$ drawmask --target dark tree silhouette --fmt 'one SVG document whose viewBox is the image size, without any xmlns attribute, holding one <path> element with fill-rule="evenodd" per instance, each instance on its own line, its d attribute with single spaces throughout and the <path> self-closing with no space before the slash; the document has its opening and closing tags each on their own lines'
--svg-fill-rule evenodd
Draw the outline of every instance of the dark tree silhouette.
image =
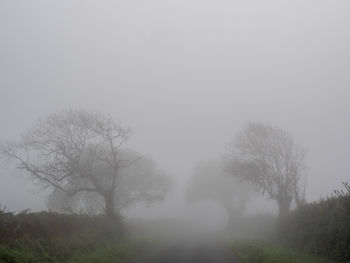
<svg viewBox="0 0 350 263">
<path fill-rule="evenodd" d="M 156 202 L 162 201 L 170 190 L 172 186 L 172 182 L 165 172 L 158 168 L 156 164 L 150 157 L 142 156 L 138 161 L 132 165 L 121 170 L 115 190 L 114 199 L 115 211 L 119 213 L 123 209 L 128 208 L 136 204 L 150 205 Z M 59 212 L 81 212 L 91 214 L 96 214 L 101 213 L 103 206 L 103 199 L 98 193 L 88 192 L 82 192 L 74 196 L 69 196 L 64 192 L 56 188 L 49 196 L 48 207 L 51 210 Z M 129 149 L 127 150 L 121 150 L 119 153 L 119 158 L 124 159 L 136 159 L 142 155 Z M 109 169 L 107 164 L 105 168 Z"/>
<path fill-rule="evenodd" d="M 110 218 L 115 217 L 115 190 L 118 185 L 118 181 L 121 170 L 134 164 L 137 159 L 129 159 L 119 158 L 119 154 L 122 147 L 129 138 L 130 130 L 114 122 L 111 117 L 84 111 L 69 110 L 50 115 L 37 123 L 34 127 L 23 134 L 17 142 L 9 142 L 1 145 L 0 150 L 4 156 L 16 162 L 17 168 L 26 171 L 32 178 L 34 182 L 46 187 L 53 187 L 70 196 L 74 196 L 82 192 L 96 193 L 103 199 L 105 214 Z"/>
<path fill-rule="evenodd" d="M 233 175 L 248 181 L 252 183 L 260 189 L 263 194 L 267 193 L 269 197 L 277 202 L 280 216 L 283 217 L 289 212 L 293 199 L 298 206 L 304 201 L 305 189 L 301 179 L 304 174 L 305 168 L 304 158 L 305 156 L 304 151 L 294 144 L 293 139 L 284 131 L 280 129 L 258 123 L 249 123 L 236 137 L 233 143 L 229 145 L 225 158 L 226 170 Z"/>
</svg>

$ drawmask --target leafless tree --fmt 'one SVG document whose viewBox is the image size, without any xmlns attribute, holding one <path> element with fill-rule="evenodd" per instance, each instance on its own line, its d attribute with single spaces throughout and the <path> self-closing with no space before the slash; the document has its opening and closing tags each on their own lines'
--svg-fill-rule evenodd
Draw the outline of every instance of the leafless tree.
<svg viewBox="0 0 350 263">
<path fill-rule="evenodd" d="M 276 200 L 279 208 L 280 217 L 284 217 L 289 212 L 293 199 L 298 206 L 304 201 L 305 189 L 301 179 L 305 173 L 305 154 L 303 150 L 294 144 L 292 137 L 281 129 L 258 123 L 250 123 L 238 134 L 232 144 L 229 145 L 227 153 L 225 157 L 226 170 L 235 176 L 239 177 L 250 182 L 261 190 L 263 194 L 267 193 L 270 198 Z"/>
<path fill-rule="evenodd" d="M 129 138 L 130 130 L 114 122 L 111 117 L 84 111 L 68 110 L 50 115 L 37 123 L 33 128 L 22 134 L 18 141 L 5 143 L 0 146 L 1 153 L 6 157 L 16 162 L 17 168 L 26 171 L 32 178 L 34 182 L 43 186 L 56 188 L 70 196 L 74 196 L 81 192 L 98 193 L 104 201 L 105 214 L 109 217 L 115 217 L 114 197 L 120 170 L 133 164 L 137 160 L 120 159 L 119 155 L 120 149 Z"/>
<path fill-rule="evenodd" d="M 114 203 L 116 212 L 122 213 L 122 210 L 130 207 L 136 204 L 142 204 L 148 206 L 156 202 L 163 201 L 167 193 L 171 190 L 172 186 L 171 178 L 162 170 L 158 168 L 154 160 L 146 156 L 142 156 L 134 165 L 125 168 L 120 171 L 117 187 L 115 188 Z M 81 212 L 91 214 L 96 214 L 100 213 L 103 206 L 103 200 L 99 194 L 88 192 L 82 192 L 74 196 L 70 196 L 56 188 L 49 196 L 48 203 L 48 209 L 59 212 Z M 141 156 L 141 154 L 129 149 L 124 149 L 119 152 L 119 158 L 132 160 Z"/>
</svg>

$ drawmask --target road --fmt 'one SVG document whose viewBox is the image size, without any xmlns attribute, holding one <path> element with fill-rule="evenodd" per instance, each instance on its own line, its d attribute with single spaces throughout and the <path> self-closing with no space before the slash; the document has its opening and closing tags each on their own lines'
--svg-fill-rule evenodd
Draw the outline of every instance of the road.
<svg viewBox="0 0 350 263">
<path fill-rule="evenodd" d="M 190 242 L 176 242 L 159 247 L 145 253 L 133 260 L 131 263 L 241 263 L 229 249 L 225 244 L 220 242 L 196 241 Z"/>
</svg>

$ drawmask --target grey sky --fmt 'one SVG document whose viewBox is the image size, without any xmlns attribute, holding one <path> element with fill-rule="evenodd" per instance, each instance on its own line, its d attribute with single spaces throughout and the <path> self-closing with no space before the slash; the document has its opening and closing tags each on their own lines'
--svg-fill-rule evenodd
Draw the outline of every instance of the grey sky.
<svg viewBox="0 0 350 263">
<path fill-rule="evenodd" d="M 261 121 L 284 128 L 292 134 L 297 142 L 308 150 L 309 177 L 308 182 L 308 199 L 313 200 L 330 193 L 334 188 L 339 188 L 342 181 L 349 181 L 350 131 L 350 88 L 350 2 L 346 0 L 278 1 L 166 0 L 132 1 L 76 1 L 72 0 L 50 1 L 22 1 L 2 0 L 0 4 L 0 115 L 1 124 L 0 139 L 14 139 L 40 117 L 65 108 L 90 109 L 110 114 L 134 130 L 130 146 L 143 153 L 149 154 L 165 169 L 179 179 L 187 178 L 198 160 L 218 158 L 234 135 L 247 121 Z M 8 168 L 1 168 L 0 189 L 0 203 L 14 209 L 37 205 L 39 198 Z"/>
</svg>

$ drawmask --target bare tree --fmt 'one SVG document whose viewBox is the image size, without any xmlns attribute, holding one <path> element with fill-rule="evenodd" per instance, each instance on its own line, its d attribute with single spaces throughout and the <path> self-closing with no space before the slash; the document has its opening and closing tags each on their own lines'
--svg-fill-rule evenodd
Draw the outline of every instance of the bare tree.
<svg viewBox="0 0 350 263">
<path fill-rule="evenodd" d="M 226 170 L 235 176 L 241 178 L 250 182 L 261 190 L 263 194 L 267 193 L 270 198 L 276 200 L 279 208 L 279 213 L 282 218 L 289 212 L 293 199 L 298 206 L 304 201 L 305 189 L 301 179 L 304 174 L 305 168 L 304 158 L 305 156 L 304 151 L 294 144 L 293 139 L 284 131 L 280 129 L 258 123 L 249 123 L 236 137 L 233 143 L 229 145 L 228 151 L 225 156 Z"/>
<path fill-rule="evenodd" d="M 55 114 L 49 115 L 46 119 L 40 120 L 34 127 L 23 134 L 17 142 L 9 142 L 1 145 L 0 150 L 4 156 L 16 162 L 17 168 L 25 171 L 30 174 L 34 182 L 43 186 L 56 188 L 70 196 L 74 196 L 81 192 L 87 192 L 96 193 L 101 196 L 104 202 L 105 214 L 109 217 L 115 217 L 115 201 L 114 197 L 120 170 L 133 164 L 135 159 L 131 160 L 119 158 L 120 149 L 129 138 L 130 130 L 114 122 L 110 117 L 84 111 L 68 110 Z"/>
<path fill-rule="evenodd" d="M 114 203 L 116 212 L 122 212 L 122 210 L 130 207 L 136 204 L 150 205 L 156 202 L 162 201 L 170 190 L 172 186 L 172 182 L 170 178 L 165 172 L 158 168 L 154 160 L 146 156 L 142 156 L 134 165 L 125 168 L 120 171 L 117 187 L 115 188 Z M 81 212 L 91 214 L 97 214 L 101 212 L 101 207 L 103 207 L 103 200 L 99 194 L 88 192 L 82 192 L 74 196 L 70 196 L 58 189 L 54 189 L 52 193 L 49 195 L 48 204 L 48 209 L 59 212 Z M 122 149 L 119 153 L 119 158 L 124 159 L 135 159 L 142 155 L 130 149 L 126 150 Z"/>
</svg>

